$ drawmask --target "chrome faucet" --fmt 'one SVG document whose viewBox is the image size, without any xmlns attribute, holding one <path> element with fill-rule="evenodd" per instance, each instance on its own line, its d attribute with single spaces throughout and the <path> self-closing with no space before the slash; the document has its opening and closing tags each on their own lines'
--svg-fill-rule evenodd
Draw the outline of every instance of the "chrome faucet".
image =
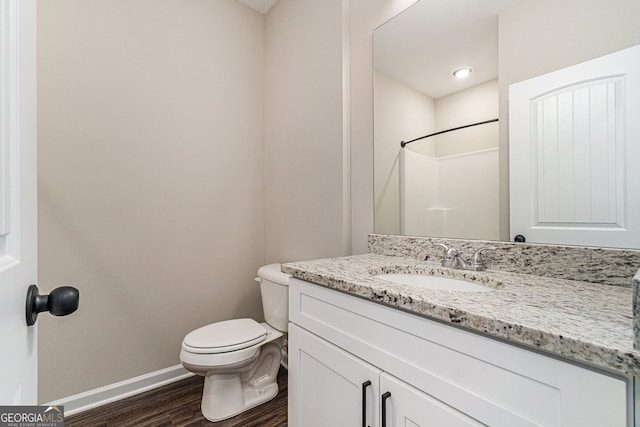
<svg viewBox="0 0 640 427">
<path fill-rule="evenodd" d="M 485 265 L 481 253 L 486 250 L 495 250 L 498 248 L 490 246 L 483 247 L 475 251 L 475 252 L 470 260 L 465 260 L 456 248 L 440 243 L 435 244 L 444 248 L 444 256 L 442 262 L 442 266 L 457 269 L 476 271 L 480 271 L 485 270 Z"/>
</svg>

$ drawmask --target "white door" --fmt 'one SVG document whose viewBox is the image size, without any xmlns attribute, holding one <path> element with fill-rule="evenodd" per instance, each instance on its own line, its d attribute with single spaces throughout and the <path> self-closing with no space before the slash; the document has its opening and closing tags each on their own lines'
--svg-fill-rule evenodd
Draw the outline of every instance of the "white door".
<svg viewBox="0 0 640 427">
<path fill-rule="evenodd" d="M 289 405 L 288 426 L 293 427 L 360 426 L 379 427 L 378 418 L 378 391 L 379 375 L 381 371 L 358 358 L 295 325 L 289 323 Z"/>
<path fill-rule="evenodd" d="M 0 405 L 33 405 L 37 403 L 37 331 L 35 325 L 28 328 L 25 315 L 26 296 L 28 285 L 36 283 L 36 175 L 35 104 L 35 0 L 0 0 L 0 114 L 0 329 Z"/>
<path fill-rule="evenodd" d="M 509 110 L 510 200 L 511 236 L 524 235 L 529 242 L 629 248 L 640 248 L 640 119 L 640 45 L 512 85 L 509 90 Z"/>
</svg>

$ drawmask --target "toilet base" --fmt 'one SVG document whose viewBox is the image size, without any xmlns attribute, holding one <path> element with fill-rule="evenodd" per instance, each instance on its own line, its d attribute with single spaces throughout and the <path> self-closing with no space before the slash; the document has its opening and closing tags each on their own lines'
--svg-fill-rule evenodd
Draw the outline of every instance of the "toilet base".
<svg viewBox="0 0 640 427">
<path fill-rule="evenodd" d="M 230 418 L 254 407 L 273 399 L 278 393 L 277 375 L 280 365 L 281 354 L 279 344 L 269 343 L 261 347 L 259 356 L 255 364 L 243 372 L 231 373 L 225 370 L 208 372 L 205 378 L 201 409 L 203 415 L 207 420 L 215 422 Z"/>
</svg>

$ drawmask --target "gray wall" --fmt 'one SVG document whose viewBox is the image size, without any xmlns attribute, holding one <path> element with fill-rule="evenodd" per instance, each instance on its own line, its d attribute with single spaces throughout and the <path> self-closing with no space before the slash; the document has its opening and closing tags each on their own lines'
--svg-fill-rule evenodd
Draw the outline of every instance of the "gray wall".
<svg viewBox="0 0 640 427">
<path fill-rule="evenodd" d="M 341 0 L 280 0 L 269 12 L 266 18 L 265 129 L 265 252 L 267 262 L 289 261 L 349 254 L 349 241 L 343 230 L 348 230 L 348 205 L 343 198 L 348 177 L 348 162 L 344 157 L 344 147 L 348 142 L 343 133 L 345 107 L 343 100 L 342 22 L 344 18 Z"/>
<path fill-rule="evenodd" d="M 253 278 L 264 261 L 263 136 L 264 16 L 232 0 L 39 0 L 38 11 L 39 286 L 43 292 L 67 284 L 79 287 L 82 299 L 78 312 L 66 318 L 41 317 L 39 321 L 39 401 L 46 402 L 178 364 L 181 339 L 191 329 L 215 321 L 237 317 L 262 318 L 259 290 Z"/>
</svg>

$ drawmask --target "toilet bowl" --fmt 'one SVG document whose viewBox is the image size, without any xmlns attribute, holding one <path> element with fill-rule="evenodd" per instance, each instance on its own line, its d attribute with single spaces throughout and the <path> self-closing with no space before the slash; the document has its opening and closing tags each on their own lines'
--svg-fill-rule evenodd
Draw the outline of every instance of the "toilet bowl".
<svg viewBox="0 0 640 427">
<path fill-rule="evenodd" d="M 277 376 L 282 360 L 282 344 L 287 330 L 288 318 L 288 284 L 289 276 L 280 271 L 280 264 L 272 264 L 260 268 L 256 279 L 260 284 L 264 313 L 266 322 L 259 323 L 252 319 L 245 318 L 228 320 L 210 324 L 197 329 L 186 335 L 182 343 L 180 359 L 184 367 L 195 374 L 205 376 L 201 410 L 205 418 L 211 421 L 220 421 L 234 416 L 274 398 L 278 391 Z"/>
</svg>

